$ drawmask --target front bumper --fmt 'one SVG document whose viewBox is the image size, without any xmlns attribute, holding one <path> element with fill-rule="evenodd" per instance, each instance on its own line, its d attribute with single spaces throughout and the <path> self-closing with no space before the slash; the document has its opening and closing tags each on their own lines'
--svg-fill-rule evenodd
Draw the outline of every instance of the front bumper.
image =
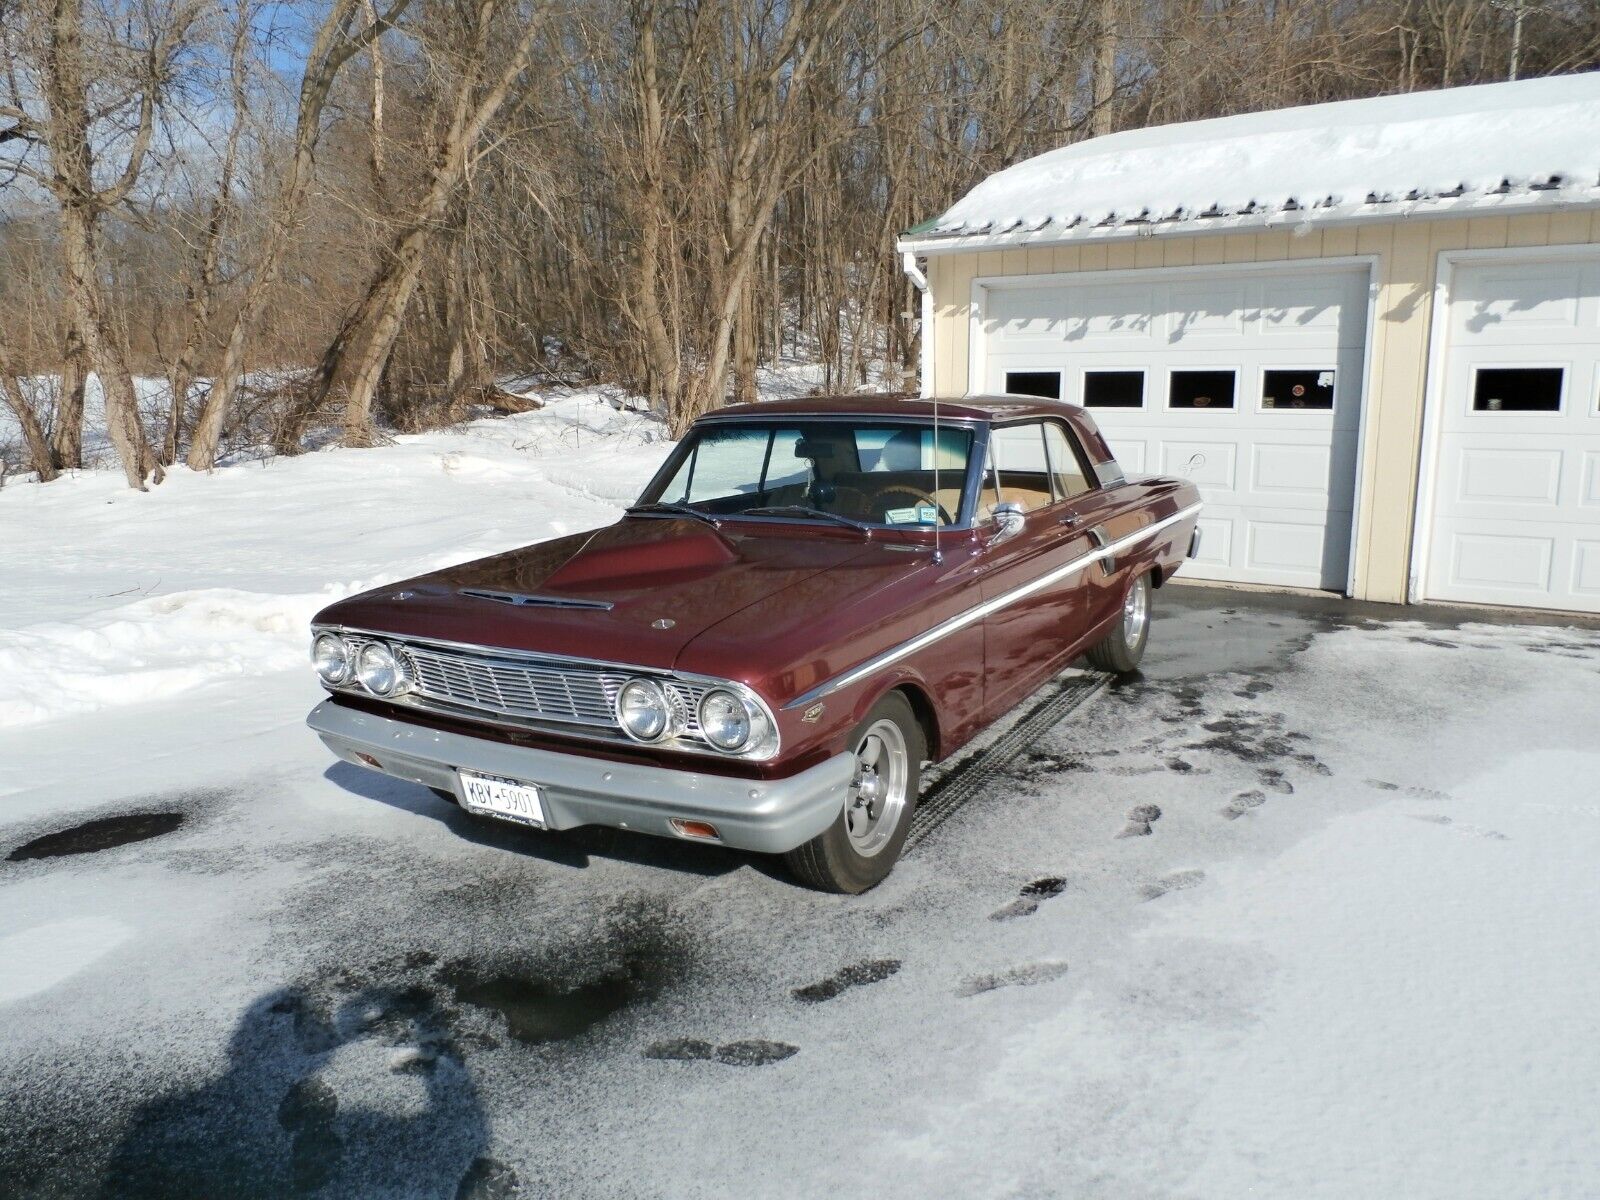
<svg viewBox="0 0 1600 1200">
<path fill-rule="evenodd" d="M 335 754 L 351 763 L 461 796 L 457 768 L 539 784 L 549 827 L 560 830 L 585 825 L 601 825 L 667 837 L 680 837 L 669 823 L 672 818 L 707 822 L 716 827 L 723 844 L 755 852 L 779 853 L 794 849 L 827 829 L 840 814 L 855 770 L 854 756 L 844 752 L 796 775 L 776 780 L 743 779 L 668 768 L 616 762 L 506 744 L 417 726 L 324 700 L 311 711 L 306 722 Z"/>
</svg>

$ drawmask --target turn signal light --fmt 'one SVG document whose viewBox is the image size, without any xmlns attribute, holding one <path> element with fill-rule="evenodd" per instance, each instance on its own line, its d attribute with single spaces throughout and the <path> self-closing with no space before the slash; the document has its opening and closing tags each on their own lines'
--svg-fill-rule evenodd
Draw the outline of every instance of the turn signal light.
<svg viewBox="0 0 1600 1200">
<path fill-rule="evenodd" d="M 681 836 L 691 838 L 707 840 L 721 840 L 716 828 L 711 824 L 701 821 L 670 818 L 670 825 Z"/>
</svg>

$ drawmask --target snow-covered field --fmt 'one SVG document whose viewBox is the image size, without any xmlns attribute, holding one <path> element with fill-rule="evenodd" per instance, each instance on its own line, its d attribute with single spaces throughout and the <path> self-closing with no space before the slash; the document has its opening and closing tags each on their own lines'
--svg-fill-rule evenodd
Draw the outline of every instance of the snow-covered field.
<svg viewBox="0 0 1600 1200">
<path fill-rule="evenodd" d="M 335 764 L 300 722 L 319 694 L 305 663 L 305 618 L 355 587 L 610 520 L 667 452 L 655 424 L 580 395 L 541 412 L 361 451 L 331 450 L 128 492 L 110 471 L 0 493 L 0 1194 L 20 1196 L 890 1196 L 1579 1198 L 1600 1194 L 1600 1040 L 1590 1034 L 1600 982 L 1600 633 L 1590 629 L 1461 622 L 1244 593 L 1166 588 L 1143 678 L 1107 690 L 1015 760 L 864 898 L 814 896 L 762 861 L 704 848 L 625 840 L 608 850 L 477 823 L 420 789 Z M 146 840 L 94 850 L 86 821 L 135 816 Z M 59 832 L 83 854 L 6 857 Z"/>
</svg>

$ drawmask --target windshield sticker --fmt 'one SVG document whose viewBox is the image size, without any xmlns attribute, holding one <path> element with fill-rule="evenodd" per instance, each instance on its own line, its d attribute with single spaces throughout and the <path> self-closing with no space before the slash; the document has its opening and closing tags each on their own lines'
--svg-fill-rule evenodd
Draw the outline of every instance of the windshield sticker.
<svg viewBox="0 0 1600 1200">
<path fill-rule="evenodd" d="M 924 503 L 911 507 L 886 510 L 884 519 L 887 524 L 934 524 L 936 520 L 936 511 L 933 505 Z"/>
</svg>

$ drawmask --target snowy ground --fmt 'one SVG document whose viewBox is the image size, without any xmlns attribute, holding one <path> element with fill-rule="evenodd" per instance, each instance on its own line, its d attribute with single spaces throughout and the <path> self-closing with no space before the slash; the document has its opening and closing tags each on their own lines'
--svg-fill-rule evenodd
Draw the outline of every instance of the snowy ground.
<svg viewBox="0 0 1600 1200">
<path fill-rule="evenodd" d="M 334 451 L 171 481 L 141 496 L 100 475 L 0 491 L 0 1193 L 25 1196 L 689 1196 L 1588 1197 L 1600 1190 L 1600 1043 L 1591 1032 L 1600 979 L 1599 631 L 1500 624 L 1196 588 L 1163 590 L 1144 678 L 1103 692 L 1006 769 L 863 898 L 801 892 L 766 862 L 710 849 L 627 839 L 609 850 L 475 822 L 422 790 L 335 764 L 300 722 L 319 694 L 304 664 L 304 618 L 327 598 L 368 582 L 608 520 L 666 451 L 646 420 L 577 398 L 545 412 L 365 451 Z"/>
</svg>

